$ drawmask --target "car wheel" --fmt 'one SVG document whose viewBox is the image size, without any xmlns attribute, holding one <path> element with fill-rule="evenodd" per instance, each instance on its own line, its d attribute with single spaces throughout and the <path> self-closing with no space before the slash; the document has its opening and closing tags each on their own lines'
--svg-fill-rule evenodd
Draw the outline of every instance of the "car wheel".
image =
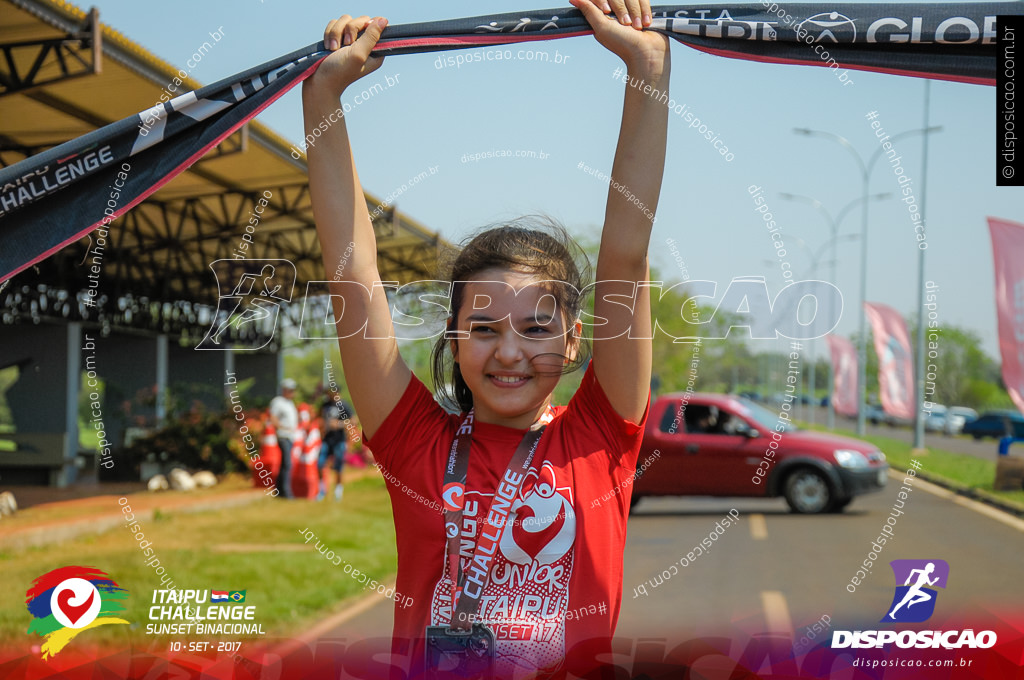
<svg viewBox="0 0 1024 680">
<path fill-rule="evenodd" d="M 832 492 L 826 479 L 821 473 L 811 468 L 804 467 L 795 471 L 786 478 L 784 494 L 786 501 L 794 512 L 802 514 L 814 514 L 824 512 L 830 505 L 832 501 Z"/>
</svg>

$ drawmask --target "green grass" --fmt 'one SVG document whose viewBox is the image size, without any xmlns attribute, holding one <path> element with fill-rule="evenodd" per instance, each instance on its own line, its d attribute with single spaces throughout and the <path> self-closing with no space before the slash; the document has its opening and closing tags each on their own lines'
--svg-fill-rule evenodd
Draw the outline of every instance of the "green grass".
<svg viewBox="0 0 1024 680">
<path fill-rule="evenodd" d="M 307 528 L 344 560 L 378 581 L 387 581 L 396 571 L 395 537 L 390 504 L 382 478 L 369 477 L 347 484 L 343 503 L 320 503 L 264 498 L 242 506 L 195 514 L 165 510 L 157 520 L 143 521 L 140 526 L 173 583 L 179 589 L 247 590 L 246 605 L 256 605 L 256 617 L 268 636 L 293 636 L 337 609 L 340 601 L 368 593 L 363 585 L 314 550 L 315 539 L 305 546 L 301 531 Z M 133 623 L 129 626 L 103 626 L 87 632 L 88 644 L 101 643 L 144 645 L 182 636 L 146 636 L 145 631 L 154 590 L 165 588 L 127 527 L 39 548 L 0 550 L 0 572 L 5 586 L 0 591 L 0 640 L 22 640 L 31 620 L 25 608 L 25 593 L 35 578 L 57 567 L 72 565 L 92 566 L 103 570 L 130 593 L 124 617 Z M 246 552 L 217 552 L 217 545 L 244 544 L 252 549 Z M 279 547 L 303 546 L 300 552 Z"/>
<path fill-rule="evenodd" d="M 886 437 L 870 435 L 858 436 L 851 430 L 835 429 L 835 433 L 872 443 L 885 453 L 891 468 L 898 472 L 905 472 L 910 466 L 911 459 L 916 459 L 921 465 L 920 471 L 929 477 L 982 492 L 1017 505 L 1024 509 L 1024 490 L 1010 491 L 993 491 L 996 466 L 995 462 L 967 455 L 929 446 L 927 456 L 911 456 L 912 443 Z M 816 425 L 811 428 L 801 423 L 802 427 L 819 431 L 828 431 L 825 427 Z"/>
</svg>

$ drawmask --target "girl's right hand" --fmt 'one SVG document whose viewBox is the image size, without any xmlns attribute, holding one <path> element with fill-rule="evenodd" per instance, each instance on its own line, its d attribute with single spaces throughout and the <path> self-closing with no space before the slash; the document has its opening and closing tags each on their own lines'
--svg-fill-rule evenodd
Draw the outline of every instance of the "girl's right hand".
<svg viewBox="0 0 1024 680">
<path fill-rule="evenodd" d="M 383 57 L 370 58 L 370 54 L 380 37 L 382 30 L 387 24 L 387 19 L 380 17 L 372 18 L 365 16 L 354 18 L 346 14 L 328 24 L 324 33 L 325 47 L 333 53 L 322 61 L 315 74 L 306 81 L 310 86 L 326 89 L 331 95 L 339 97 L 351 83 L 379 68 L 384 61 Z M 360 31 L 364 31 L 362 36 L 357 37 Z"/>
</svg>

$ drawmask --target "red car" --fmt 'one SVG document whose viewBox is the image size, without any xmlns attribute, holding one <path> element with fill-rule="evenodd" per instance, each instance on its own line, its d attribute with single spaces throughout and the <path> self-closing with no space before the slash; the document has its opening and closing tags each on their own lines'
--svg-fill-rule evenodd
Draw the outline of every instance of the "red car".
<svg viewBox="0 0 1024 680">
<path fill-rule="evenodd" d="M 632 492 L 632 505 L 642 497 L 664 495 L 773 497 L 784 496 L 794 513 L 841 512 L 857 495 L 880 490 L 886 485 L 888 468 L 884 454 L 871 444 L 850 438 L 823 433 L 802 431 L 777 414 L 746 399 L 729 394 L 669 394 L 655 399 L 647 421 Z"/>
</svg>

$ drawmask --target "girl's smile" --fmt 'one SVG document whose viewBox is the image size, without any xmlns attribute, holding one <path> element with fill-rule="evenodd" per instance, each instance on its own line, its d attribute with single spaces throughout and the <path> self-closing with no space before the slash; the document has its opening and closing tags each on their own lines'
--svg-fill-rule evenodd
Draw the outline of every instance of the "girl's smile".
<svg viewBox="0 0 1024 680">
<path fill-rule="evenodd" d="M 477 420 L 522 429 L 528 428 L 546 409 L 552 392 L 560 379 L 562 366 L 575 357 L 578 340 L 567 336 L 565 321 L 549 288 L 536 284 L 542 279 L 532 274 L 495 268 L 482 271 L 466 284 L 462 294 L 463 304 L 455 325 L 459 339 L 452 341 L 452 351 L 464 381 L 472 393 Z"/>
</svg>

